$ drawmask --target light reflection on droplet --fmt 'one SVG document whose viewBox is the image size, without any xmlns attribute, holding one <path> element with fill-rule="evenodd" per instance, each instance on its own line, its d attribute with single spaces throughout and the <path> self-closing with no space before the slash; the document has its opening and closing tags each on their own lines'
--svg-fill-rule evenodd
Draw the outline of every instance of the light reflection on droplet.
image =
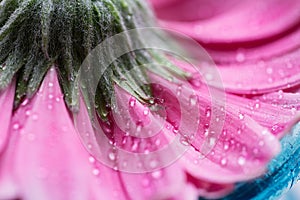
<svg viewBox="0 0 300 200">
<path fill-rule="evenodd" d="M 245 165 L 246 161 L 245 157 L 242 156 L 238 158 L 238 164 L 242 166 Z"/>
</svg>

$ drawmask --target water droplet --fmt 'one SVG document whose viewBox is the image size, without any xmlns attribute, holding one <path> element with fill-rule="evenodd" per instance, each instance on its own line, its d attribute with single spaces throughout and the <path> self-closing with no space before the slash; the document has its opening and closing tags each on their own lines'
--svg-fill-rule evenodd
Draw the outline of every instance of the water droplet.
<svg viewBox="0 0 300 200">
<path fill-rule="evenodd" d="M 182 91 L 182 86 L 180 84 L 177 88 L 176 93 L 177 96 L 180 96 Z"/>
<path fill-rule="evenodd" d="M 207 108 L 205 114 L 206 117 L 210 117 L 211 115 L 211 109 L 209 108 Z"/>
<path fill-rule="evenodd" d="M 257 148 L 254 148 L 253 150 L 253 154 L 258 155 L 259 151 Z"/>
<path fill-rule="evenodd" d="M 38 114 L 33 114 L 32 119 L 35 121 L 39 120 L 38 119 Z"/>
<path fill-rule="evenodd" d="M 148 178 L 144 178 L 142 181 L 142 185 L 145 187 L 148 187 L 150 184 L 150 180 Z"/>
<path fill-rule="evenodd" d="M 225 141 L 223 145 L 224 150 L 228 150 L 229 148 L 229 142 Z"/>
<path fill-rule="evenodd" d="M 98 176 L 100 173 L 99 169 L 95 168 L 94 168 L 92 172 L 94 174 L 92 175 Z"/>
<path fill-rule="evenodd" d="M 149 108 L 145 108 L 143 112 L 143 113 L 146 117 L 149 113 Z"/>
<path fill-rule="evenodd" d="M 212 137 L 209 139 L 209 144 L 210 146 L 214 146 L 216 142 L 216 138 Z"/>
<path fill-rule="evenodd" d="M 155 102 L 154 98 L 151 98 L 149 101 L 150 104 L 154 104 Z"/>
<path fill-rule="evenodd" d="M 27 117 L 30 116 L 31 112 L 31 110 L 29 109 L 25 111 L 25 114 Z"/>
<path fill-rule="evenodd" d="M 256 109 L 260 108 L 260 103 L 256 102 L 258 103 L 255 103 L 255 107 Z"/>
<path fill-rule="evenodd" d="M 245 157 L 241 156 L 238 158 L 238 164 L 242 166 L 245 165 L 246 161 Z"/>
<path fill-rule="evenodd" d="M 95 163 L 95 158 L 91 156 L 89 158 L 89 162 L 91 163 Z"/>
<path fill-rule="evenodd" d="M 208 82 L 209 81 L 213 80 L 213 75 L 209 73 L 207 73 L 205 74 L 205 78 Z"/>
<path fill-rule="evenodd" d="M 266 70 L 267 74 L 272 74 L 273 73 L 273 69 L 270 67 L 269 66 Z"/>
<path fill-rule="evenodd" d="M 273 78 L 269 77 L 268 80 L 269 83 L 273 83 Z"/>
<path fill-rule="evenodd" d="M 262 135 L 264 135 L 268 134 L 268 130 L 264 130 L 260 133 L 262 133 Z"/>
<path fill-rule="evenodd" d="M 51 110 L 53 109 L 53 105 L 52 104 L 48 104 L 47 107 L 50 111 Z"/>
<path fill-rule="evenodd" d="M 60 102 L 60 98 L 58 97 L 57 96 L 55 100 L 57 101 L 55 102 Z"/>
<path fill-rule="evenodd" d="M 159 146 L 161 143 L 160 139 L 156 139 L 155 142 L 156 146 Z"/>
<path fill-rule="evenodd" d="M 198 98 L 196 95 L 191 95 L 189 101 L 189 102 L 191 106 L 195 106 L 197 104 Z"/>
<path fill-rule="evenodd" d="M 134 98 L 130 98 L 130 99 L 129 103 L 130 107 L 134 107 L 136 104 L 136 99 Z"/>
<path fill-rule="evenodd" d="M 158 165 L 158 161 L 156 160 L 151 160 L 149 164 L 152 169 L 153 167 L 153 169 L 157 167 Z"/>
<path fill-rule="evenodd" d="M 48 85 L 49 87 L 53 87 L 55 85 L 51 82 L 49 82 Z"/>
<path fill-rule="evenodd" d="M 243 115 L 245 114 L 240 113 L 239 115 L 239 119 L 242 120 L 243 120 L 245 116 Z"/>
<path fill-rule="evenodd" d="M 111 152 L 108 154 L 108 158 L 112 161 L 115 161 L 116 160 L 116 156 L 115 152 Z"/>
<path fill-rule="evenodd" d="M 49 99 L 53 99 L 54 98 L 53 94 L 49 94 L 48 97 Z"/>
<path fill-rule="evenodd" d="M 160 170 L 158 170 L 151 173 L 151 174 L 154 179 L 158 179 L 162 177 L 162 171 Z"/>
<path fill-rule="evenodd" d="M 240 52 L 238 52 L 236 56 L 236 61 L 239 62 L 244 62 L 245 61 L 245 57 L 244 53 Z"/>
<path fill-rule="evenodd" d="M 19 130 L 20 126 L 20 124 L 18 123 L 14 123 L 13 126 L 14 131 L 15 130 Z"/>
<path fill-rule="evenodd" d="M 260 145 L 258 146 L 264 146 L 264 141 L 262 140 L 260 140 L 258 144 Z"/>
<path fill-rule="evenodd" d="M 22 106 L 26 106 L 29 102 L 29 99 L 25 99 L 21 104 Z"/>
<path fill-rule="evenodd" d="M 190 144 L 187 138 L 185 137 L 181 137 L 180 139 L 180 143 L 185 146 L 189 146 Z"/>
<path fill-rule="evenodd" d="M 136 128 L 137 133 L 140 133 L 142 129 L 142 125 L 138 124 Z"/>
<path fill-rule="evenodd" d="M 90 144 L 87 144 L 87 148 L 90 149 L 92 149 L 92 144 L 88 143 Z"/>
<path fill-rule="evenodd" d="M 221 161 L 221 165 L 224 166 L 227 164 L 227 159 L 226 158 L 222 158 Z"/>
</svg>

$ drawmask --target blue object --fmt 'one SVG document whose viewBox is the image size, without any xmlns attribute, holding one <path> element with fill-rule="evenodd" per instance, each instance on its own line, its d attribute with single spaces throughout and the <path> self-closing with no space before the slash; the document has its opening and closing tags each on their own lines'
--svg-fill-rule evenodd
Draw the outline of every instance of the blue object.
<svg viewBox="0 0 300 200">
<path fill-rule="evenodd" d="M 278 199 L 294 185 L 300 178 L 300 122 L 298 124 L 294 126 L 290 133 L 285 136 L 281 141 L 282 149 L 281 153 L 275 158 L 271 162 L 268 168 L 268 172 L 263 176 L 252 181 L 237 184 L 235 190 L 231 194 L 221 199 L 223 200 L 273 200 Z M 292 200 L 296 200 L 300 199 L 300 197 L 296 198 L 298 199 L 292 198 Z M 288 200 L 291 199 L 287 197 Z M 204 198 L 199 198 L 201 200 Z"/>
</svg>

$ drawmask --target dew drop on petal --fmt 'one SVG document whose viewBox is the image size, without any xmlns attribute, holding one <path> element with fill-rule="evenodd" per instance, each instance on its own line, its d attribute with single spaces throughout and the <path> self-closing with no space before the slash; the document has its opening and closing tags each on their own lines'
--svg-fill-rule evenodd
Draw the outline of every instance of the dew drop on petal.
<svg viewBox="0 0 300 200">
<path fill-rule="evenodd" d="M 255 107 L 256 109 L 260 108 L 260 103 L 258 102 L 255 103 Z"/>
<path fill-rule="evenodd" d="M 222 166 L 225 166 L 227 163 L 227 159 L 226 158 L 222 158 L 220 162 Z"/>
<path fill-rule="evenodd" d="M 216 138 L 212 137 L 209 139 L 209 144 L 210 146 L 214 146 L 216 143 Z"/>
<path fill-rule="evenodd" d="M 149 108 L 145 108 L 143 112 L 143 113 L 146 117 L 149 113 Z"/>
<path fill-rule="evenodd" d="M 209 81 L 213 80 L 213 75 L 209 73 L 205 74 L 205 78 L 208 82 Z"/>
<path fill-rule="evenodd" d="M 48 85 L 49 87 L 53 87 L 55 85 L 51 82 L 49 82 Z"/>
<path fill-rule="evenodd" d="M 245 57 L 244 53 L 240 52 L 238 52 L 236 56 L 236 61 L 239 62 L 244 62 L 245 61 Z"/>
<path fill-rule="evenodd" d="M 158 179 L 162 177 L 162 171 L 160 170 L 158 170 L 151 173 L 151 174 L 154 179 Z"/>
<path fill-rule="evenodd" d="M 243 115 L 245 114 L 240 113 L 239 115 L 239 119 L 242 120 L 243 120 L 245 116 Z"/>
<path fill-rule="evenodd" d="M 238 164 L 242 166 L 245 165 L 246 161 L 245 157 L 241 156 L 238 158 Z"/>
<path fill-rule="evenodd" d="M 180 139 L 180 143 L 185 146 L 189 146 L 190 144 L 186 137 L 181 137 Z"/>
<path fill-rule="evenodd" d="M 209 108 L 207 108 L 205 112 L 205 115 L 207 118 L 210 117 L 211 113 L 211 109 Z"/>
<path fill-rule="evenodd" d="M 93 148 L 92 144 L 88 143 L 87 146 L 88 149 L 92 149 Z"/>
<path fill-rule="evenodd" d="M 258 144 L 260 145 L 258 146 L 264 146 L 264 144 L 265 144 L 263 140 L 260 140 Z"/>
<path fill-rule="evenodd" d="M 156 146 L 159 146 L 161 143 L 160 139 L 156 139 L 155 142 Z"/>
<path fill-rule="evenodd" d="M 151 160 L 149 164 L 152 169 L 153 167 L 153 169 L 157 167 L 158 165 L 158 161 L 154 159 L 155 160 Z"/>
<path fill-rule="evenodd" d="M 115 152 L 109 152 L 108 156 L 109 160 L 113 161 L 116 160 L 116 156 Z"/>
<path fill-rule="evenodd" d="M 176 90 L 176 95 L 179 96 L 180 96 L 182 91 L 182 87 L 183 86 L 179 85 Z"/>
<path fill-rule="evenodd" d="M 196 95 L 191 95 L 189 99 L 189 102 L 191 106 L 195 106 L 197 104 L 198 98 Z"/>
<path fill-rule="evenodd" d="M 129 106 L 132 107 L 134 107 L 136 104 L 136 99 L 135 98 L 131 98 L 129 102 Z"/>
<path fill-rule="evenodd" d="M 48 97 L 49 99 L 53 99 L 54 98 L 53 94 L 49 94 Z"/>
<path fill-rule="evenodd" d="M 92 170 L 93 175 L 98 176 L 100 173 L 99 169 L 95 168 Z"/>
<path fill-rule="evenodd" d="M 269 66 L 266 70 L 267 74 L 272 74 L 273 73 L 273 69 L 270 67 Z"/>
<path fill-rule="evenodd" d="M 29 102 L 29 99 L 25 99 L 21 104 L 22 106 L 26 106 Z"/>
<path fill-rule="evenodd" d="M 48 104 L 47 107 L 50 111 L 51 110 L 53 109 L 53 105 L 52 104 Z"/>
<path fill-rule="evenodd" d="M 145 177 L 142 181 L 142 185 L 145 187 L 148 187 L 150 185 L 150 181 L 149 178 Z"/>
<path fill-rule="evenodd" d="M 33 120 L 36 121 L 38 120 L 38 114 L 33 114 L 32 117 Z"/>
<path fill-rule="evenodd" d="M 95 163 L 95 158 L 92 156 L 89 157 L 89 162 L 91 163 Z"/>
<path fill-rule="evenodd" d="M 20 124 L 18 123 L 14 123 L 13 126 L 14 131 L 15 130 L 19 130 L 20 126 Z"/>
</svg>

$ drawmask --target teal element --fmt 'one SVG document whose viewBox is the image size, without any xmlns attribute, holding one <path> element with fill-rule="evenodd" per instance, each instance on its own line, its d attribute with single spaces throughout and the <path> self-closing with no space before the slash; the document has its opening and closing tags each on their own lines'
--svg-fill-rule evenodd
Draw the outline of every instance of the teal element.
<svg viewBox="0 0 300 200">
<path fill-rule="evenodd" d="M 282 149 L 281 153 L 275 158 L 271 162 L 268 168 L 268 172 L 262 177 L 254 180 L 250 182 L 240 183 L 236 184 L 236 189 L 230 194 L 221 200 L 274 200 L 278 199 L 291 188 L 295 184 L 300 180 L 300 123 L 299 123 L 293 127 L 293 128 L 281 141 Z M 199 198 L 201 200 L 204 198 Z M 300 197 L 297 198 L 300 199 Z"/>
</svg>

